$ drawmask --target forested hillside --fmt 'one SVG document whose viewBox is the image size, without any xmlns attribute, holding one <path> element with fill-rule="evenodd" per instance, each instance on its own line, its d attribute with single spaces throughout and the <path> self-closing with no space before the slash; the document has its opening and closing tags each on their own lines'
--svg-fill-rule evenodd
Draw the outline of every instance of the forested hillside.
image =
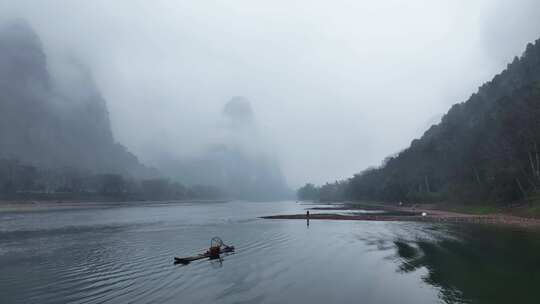
<svg viewBox="0 0 540 304">
<path fill-rule="evenodd" d="M 372 200 L 393 202 L 400 201 L 417 203 L 440 202 L 507 204 L 518 201 L 532 203 L 538 198 L 540 186 L 540 39 L 533 44 L 529 44 L 521 57 L 516 57 L 504 71 L 485 84 L 465 102 L 454 105 L 437 125 L 432 126 L 422 137 L 413 141 L 409 147 L 396 155 L 386 158 L 380 167 L 367 169 L 346 181 L 315 187 L 309 184 L 299 190 L 299 199 L 342 200 Z"/>
</svg>

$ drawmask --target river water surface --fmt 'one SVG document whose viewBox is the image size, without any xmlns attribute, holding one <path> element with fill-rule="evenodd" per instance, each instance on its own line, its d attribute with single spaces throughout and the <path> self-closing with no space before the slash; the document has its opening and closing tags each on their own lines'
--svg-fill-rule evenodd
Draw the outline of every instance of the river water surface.
<svg viewBox="0 0 540 304">
<path fill-rule="evenodd" d="M 186 203 L 126 206 L 50 211 L 0 213 L 0 303 L 316 303 L 540 303 L 540 234 L 535 232 L 485 226 L 436 224 L 400 222 L 312 221 L 309 227 L 302 220 L 263 220 L 259 216 L 305 212 L 305 206 L 290 202 L 257 203 L 230 202 L 226 203 Z M 173 256 L 188 256 L 205 250 L 214 235 L 237 247 L 237 252 L 218 261 L 197 261 L 187 265 L 173 265 Z"/>
</svg>

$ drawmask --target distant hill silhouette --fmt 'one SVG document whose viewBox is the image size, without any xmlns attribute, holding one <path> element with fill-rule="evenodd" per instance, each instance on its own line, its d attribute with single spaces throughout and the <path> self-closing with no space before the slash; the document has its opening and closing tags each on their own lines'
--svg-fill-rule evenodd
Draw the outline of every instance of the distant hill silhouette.
<svg viewBox="0 0 540 304">
<path fill-rule="evenodd" d="M 287 186 L 278 161 L 272 156 L 269 145 L 261 136 L 257 128 L 255 115 L 248 99 L 237 96 L 225 104 L 222 113 L 222 122 L 220 129 L 215 131 L 222 135 L 220 142 L 210 143 L 202 155 L 188 159 L 163 161 L 158 169 L 174 177 L 181 182 L 189 185 L 196 184 L 206 184 L 218 187 L 227 193 L 230 197 L 249 200 L 273 200 L 293 197 L 291 190 Z"/>
<path fill-rule="evenodd" d="M 21 20 L 0 26 L 0 158 L 17 159 L 25 163 L 47 168 L 72 167 L 95 173 L 114 173 L 136 177 L 155 176 L 155 172 L 142 165 L 133 154 L 127 151 L 125 147 L 116 142 L 112 133 L 106 103 L 95 84 L 89 71 L 79 63 L 71 62 L 65 66 L 69 68 L 71 85 L 67 91 L 50 73 L 46 57 L 39 37 L 27 23 Z"/>
</svg>

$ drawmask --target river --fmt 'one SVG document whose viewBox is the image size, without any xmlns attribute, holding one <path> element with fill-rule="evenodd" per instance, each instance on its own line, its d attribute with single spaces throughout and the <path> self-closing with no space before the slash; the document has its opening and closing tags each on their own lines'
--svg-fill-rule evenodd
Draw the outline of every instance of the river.
<svg viewBox="0 0 540 304">
<path fill-rule="evenodd" d="M 32 212 L 0 212 L 0 303 L 316 303 L 538 303 L 540 280 L 540 233 L 505 227 L 398 222 L 311 221 L 309 228 L 302 220 L 263 220 L 259 216 L 305 212 L 306 206 L 291 202 L 253 203 L 247 202 L 212 203 L 140 204 Z M 173 265 L 173 256 L 188 256 L 205 250 L 214 235 L 237 247 L 236 253 L 213 261 L 197 261 L 187 265 Z"/>
</svg>

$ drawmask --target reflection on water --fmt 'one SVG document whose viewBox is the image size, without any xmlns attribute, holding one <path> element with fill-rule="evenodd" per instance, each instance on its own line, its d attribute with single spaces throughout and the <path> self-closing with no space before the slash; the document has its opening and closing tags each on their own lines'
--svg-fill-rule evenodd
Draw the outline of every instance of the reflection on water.
<svg viewBox="0 0 540 304">
<path fill-rule="evenodd" d="M 396 251 L 400 261 L 399 270 L 406 273 L 422 268 L 427 268 L 428 274 L 422 278 L 428 284 L 440 288 L 442 299 L 447 303 L 538 303 L 540 296 L 537 291 L 540 284 L 540 239 L 538 234 L 506 228 L 500 228 L 484 226 L 464 225 L 466 226 L 454 226 L 449 234 L 439 235 L 435 238 L 417 238 L 412 240 L 398 239 L 394 241 Z"/>
<path fill-rule="evenodd" d="M 186 204 L 108 208 L 27 213 L 0 213 L 0 303 L 307 303 L 536 303 L 534 287 L 539 286 L 540 265 L 537 258 L 540 252 L 538 234 L 477 226 L 458 226 L 412 223 L 333 221 L 312 221 L 308 229 L 305 221 L 257 219 L 262 215 L 303 213 L 305 207 L 292 202 L 258 203 L 231 202 L 226 204 Z M 189 256 L 206 250 L 212 236 L 221 236 L 226 243 L 236 246 L 235 254 L 223 257 L 222 261 L 198 261 L 185 265 L 174 265 L 173 256 Z"/>
</svg>

